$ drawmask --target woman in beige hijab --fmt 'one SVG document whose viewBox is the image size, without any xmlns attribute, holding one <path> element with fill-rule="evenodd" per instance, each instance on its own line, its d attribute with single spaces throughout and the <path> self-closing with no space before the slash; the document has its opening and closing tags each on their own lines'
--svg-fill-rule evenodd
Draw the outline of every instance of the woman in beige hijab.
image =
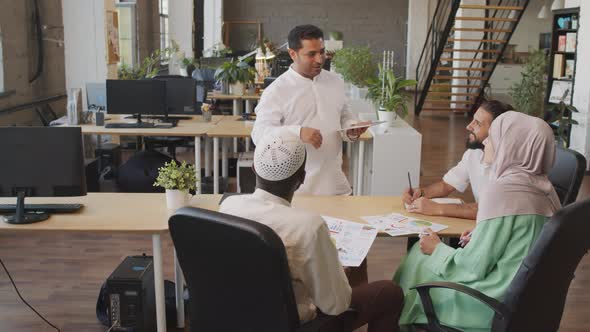
<svg viewBox="0 0 590 332">
<path fill-rule="evenodd" d="M 560 206 L 559 200 L 547 176 L 548 171 L 552 168 L 555 156 L 555 143 L 552 131 L 548 125 L 540 119 L 515 112 L 507 112 L 493 121 L 488 138 L 485 142 L 484 162 L 491 165 L 490 183 L 481 194 L 476 227 L 468 244 L 462 248 L 454 249 L 442 243 L 437 235 L 429 230 L 411 250 L 396 272 L 393 280 L 403 288 L 405 295 L 404 306 L 399 325 L 427 323 L 417 292 L 409 288 L 421 283 L 436 281 L 456 282 L 478 290 L 491 297 L 501 299 L 521 264 L 536 240 L 545 222 Z M 492 310 L 476 300 L 455 291 L 435 288 L 431 293 L 436 314 L 442 324 L 465 331 L 484 331 L 490 329 L 493 315 Z"/>
</svg>

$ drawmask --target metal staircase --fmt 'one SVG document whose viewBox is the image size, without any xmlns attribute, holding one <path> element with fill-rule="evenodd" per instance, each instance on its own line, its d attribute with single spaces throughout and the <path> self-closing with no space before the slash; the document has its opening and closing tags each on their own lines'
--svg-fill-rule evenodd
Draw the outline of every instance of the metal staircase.
<svg viewBox="0 0 590 332">
<path fill-rule="evenodd" d="M 417 116 L 423 111 L 434 111 L 473 112 L 483 97 L 484 90 L 513 33 L 521 19 L 523 13 L 528 5 L 529 0 L 489 0 L 482 4 L 466 4 L 459 0 L 439 0 L 416 70 L 418 83 L 415 98 L 415 111 Z"/>
</svg>

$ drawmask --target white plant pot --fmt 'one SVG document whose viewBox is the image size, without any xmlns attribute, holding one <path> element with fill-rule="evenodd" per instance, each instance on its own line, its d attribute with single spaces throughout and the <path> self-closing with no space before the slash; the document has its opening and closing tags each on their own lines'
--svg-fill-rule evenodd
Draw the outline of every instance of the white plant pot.
<svg viewBox="0 0 590 332">
<path fill-rule="evenodd" d="M 186 67 L 182 68 L 184 67 L 180 67 L 179 70 L 180 73 L 178 73 L 182 76 L 186 77 L 188 76 L 188 72 Z"/>
<path fill-rule="evenodd" d="M 385 129 L 393 126 L 393 124 L 397 118 L 397 113 L 395 112 L 385 111 L 379 110 L 378 113 L 378 117 L 380 121 L 386 121 L 386 123 L 381 124 L 380 127 L 385 128 Z"/>
<path fill-rule="evenodd" d="M 244 83 L 240 82 L 238 82 L 231 85 L 230 86 L 230 94 L 235 95 L 240 95 L 238 96 L 244 95 L 245 87 Z"/>
<path fill-rule="evenodd" d="M 171 210 L 175 210 L 189 205 L 190 195 L 189 193 L 184 191 L 178 190 L 174 190 L 166 189 L 166 198 L 167 208 Z"/>
</svg>

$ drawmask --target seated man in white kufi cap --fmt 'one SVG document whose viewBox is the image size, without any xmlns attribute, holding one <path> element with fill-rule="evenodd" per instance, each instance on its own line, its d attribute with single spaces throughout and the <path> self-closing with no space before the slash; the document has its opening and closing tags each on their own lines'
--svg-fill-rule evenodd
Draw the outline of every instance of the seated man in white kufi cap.
<svg viewBox="0 0 590 332">
<path fill-rule="evenodd" d="M 287 131 L 280 131 L 277 136 L 269 135 L 259 141 L 254 154 L 254 168 L 257 178 L 257 189 L 253 194 L 232 196 L 224 200 L 218 211 L 256 221 L 271 227 L 281 238 L 286 249 L 299 316 L 302 323 L 315 318 L 318 312 L 329 315 L 339 315 L 329 323 L 341 326 L 348 322 L 347 330 L 352 330 L 369 323 L 369 332 L 398 331 L 397 323 L 403 300 L 401 289 L 390 281 L 380 281 L 362 285 L 351 289 L 326 225 L 320 216 L 309 212 L 292 208 L 291 203 L 294 193 L 304 181 L 306 152 L 304 145 L 299 138 Z M 352 322 L 343 314 L 350 306 L 357 311 Z M 320 331 L 332 331 L 331 327 L 325 327 Z"/>
</svg>

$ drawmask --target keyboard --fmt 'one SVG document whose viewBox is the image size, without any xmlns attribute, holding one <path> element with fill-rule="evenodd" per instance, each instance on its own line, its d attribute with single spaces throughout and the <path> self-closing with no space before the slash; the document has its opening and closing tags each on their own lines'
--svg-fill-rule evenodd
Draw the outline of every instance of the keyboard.
<svg viewBox="0 0 590 332">
<path fill-rule="evenodd" d="M 168 115 L 168 119 L 173 120 L 190 120 L 193 118 L 190 116 L 172 115 Z M 163 120 L 167 118 L 163 115 L 142 115 L 141 118 L 144 119 L 154 119 Z M 124 117 L 127 119 L 137 119 L 137 115 L 133 115 L 129 116 Z"/>
<path fill-rule="evenodd" d="M 25 204 L 25 212 L 40 211 L 50 213 L 69 213 L 76 212 L 84 206 L 82 204 L 72 203 L 67 203 L 65 204 Z M 16 204 L 0 204 L 0 213 L 15 213 L 16 209 Z"/>
<path fill-rule="evenodd" d="M 105 124 L 105 128 L 152 128 L 156 127 L 155 124 L 147 122 L 144 122 L 140 123 L 109 123 Z"/>
</svg>

